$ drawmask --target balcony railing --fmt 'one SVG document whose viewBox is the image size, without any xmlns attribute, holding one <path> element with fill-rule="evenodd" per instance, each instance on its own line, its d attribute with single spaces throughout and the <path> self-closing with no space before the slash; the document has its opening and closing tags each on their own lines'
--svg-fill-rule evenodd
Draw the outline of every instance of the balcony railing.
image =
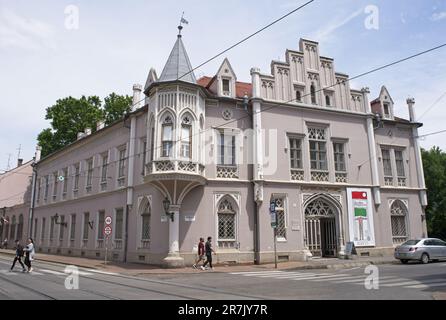
<svg viewBox="0 0 446 320">
<path fill-rule="evenodd" d="M 158 161 L 154 161 L 146 164 L 146 175 L 159 173 L 176 172 L 189 173 L 202 175 L 204 171 L 204 166 L 196 162 L 187 161 L 183 160 L 160 160 Z"/>
<path fill-rule="evenodd" d="M 114 249 L 122 249 L 122 245 L 123 243 L 121 239 L 115 239 L 114 242 Z"/>
<path fill-rule="evenodd" d="M 347 183 L 347 173 L 345 172 L 335 172 L 335 182 L 338 183 Z"/>
<path fill-rule="evenodd" d="M 406 185 L 406 178 L 404 177 L 398 177 L 397 182 L 398 182 L 398 186 L 401 187 L 405 187 Z"/>
<path fill-rule="evenodd" d="M 384 180 L 385 186 L 393 186 L 393 177 L 386 176 L 388 177 L 384 177 Z"/>
<path fill-rule="evenodd" d="M 304 171 L 300 169 L 291 169 L 291 180 L 296 181 L 303 181 L 304 179 Z"/>
<path fill-rule="evenodd" d="M 311 170 L 311 179 L 312 181 L 321 182 L 328 182 L 329 180 L 329 172 L 327 171 L 321 171 Z"/>
<path fill-rule="evenodd" d="M 218 178 L 231 179 L 238 179 L 239 177 L 238 169 L 236 165 L 217 165 L 217 173 L 216 177 Z"/>
</svg>

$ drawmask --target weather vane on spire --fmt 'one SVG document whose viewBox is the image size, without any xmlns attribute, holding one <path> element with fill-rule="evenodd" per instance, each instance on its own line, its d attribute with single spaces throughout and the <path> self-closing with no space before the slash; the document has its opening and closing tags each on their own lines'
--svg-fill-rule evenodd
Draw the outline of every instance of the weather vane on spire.
<svg viewBox="0 0 446 320">
<path fill-rule="evenodd" d="M 181 35 L 181 31 L 183 27 L 182 24 L 186 24 L 190 23 L 184 18 L 184 12 L 183 12 L 181 17 L 179 27 L 178 25 L 179 32 L 178 36 L 180 37 Z"/>
</svg>

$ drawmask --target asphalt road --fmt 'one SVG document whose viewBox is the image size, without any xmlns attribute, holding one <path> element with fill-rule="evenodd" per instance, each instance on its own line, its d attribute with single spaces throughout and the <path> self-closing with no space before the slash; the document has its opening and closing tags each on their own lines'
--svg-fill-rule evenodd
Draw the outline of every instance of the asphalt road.
<svg viewBox="0 0 446 320">
<path fill-rule="evenodd" d="M 70 290 L 65 287 L 67 276 L 64 265 L 37 261 L 33 273 L 22 273 L 17 265 L 14 272 L 9 272 L 12 257 L 0 255 L 0 300 L 30 299 L 34 300 L 61 299 L 75 300 L 80 299 L 108 300 L 137 299 L 190 299 L 194 300 L 209 299 L 229 300 L 290 299 L 333 299 L 337 300 L 352 299 L 383 299 L 387 300 L 398 299 L 431 299 L 434 292 L 446 292 L 446 261 L 426 265 L 418 264 L 401 265 L 397 264 L 379 265 L 373 272 L 374 278 L 370 280 L 370 274 L 366 274 L 364 268 L 358 268 L 335 270 L 307 270 L 285 271 L 260 270 L 255 272 L 235 272 L 197 271 L 191 274 L 168 274 L 133 276 L 119 274 L 105 273 L 95 270 L 79 268 L 79 288 Z M 370 287 L 366 288 L 365 281 Z"/>
</svg>

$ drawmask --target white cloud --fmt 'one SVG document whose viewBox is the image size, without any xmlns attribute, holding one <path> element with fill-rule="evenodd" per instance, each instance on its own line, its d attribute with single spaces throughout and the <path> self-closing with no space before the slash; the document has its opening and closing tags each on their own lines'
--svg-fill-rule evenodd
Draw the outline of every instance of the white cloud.
<svg viewBox="0 0 446 320">
<path fill-rule="evenodd" d="M 0 10 L 0 48 L 8 48 L 8 47 L 32 50 L 43 48 L 48 48 L 55 49 L 55 44 L 54 37 L 55 31 L 52 26 L 36 19 L 28 19 L 18 15 L 14 12 L 7 9 Z"/>
<path fill-rule="evenodd" d="M 336 21 L 331 23 L 328 25 L 324 26 L 316 31 L 312 37 L 312 39 L 314 39 L 317 41 L 321 42 L 325 42 L 329 41 L 329 38 L 336 30 L 350 22 L 353 19 L 359 15 L 363 12 L 363 9 L 359 9 L 351 14 L 347 17 L 341 20 Z"/>
<path fill-rule="evenodd" d="M 433 21 L 438 21 L 446 18 L 446 11 L 442 11 L 444 12 L 434 13 L 433 13 L 430 19 Z"/>
</svg>

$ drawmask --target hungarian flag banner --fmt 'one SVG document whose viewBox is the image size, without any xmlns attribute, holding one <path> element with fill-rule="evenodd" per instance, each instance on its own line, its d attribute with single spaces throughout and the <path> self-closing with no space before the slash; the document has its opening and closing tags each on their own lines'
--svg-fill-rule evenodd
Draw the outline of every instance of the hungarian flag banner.
<svg viewBox="0 0 446 320">
<path fill-rule="evenodd" d="M 367 194 L 366 192 L 358 191 L 353 191 L 352 194 L 352 199 L 365 200 L 367 200 Z"/>
</svg>

